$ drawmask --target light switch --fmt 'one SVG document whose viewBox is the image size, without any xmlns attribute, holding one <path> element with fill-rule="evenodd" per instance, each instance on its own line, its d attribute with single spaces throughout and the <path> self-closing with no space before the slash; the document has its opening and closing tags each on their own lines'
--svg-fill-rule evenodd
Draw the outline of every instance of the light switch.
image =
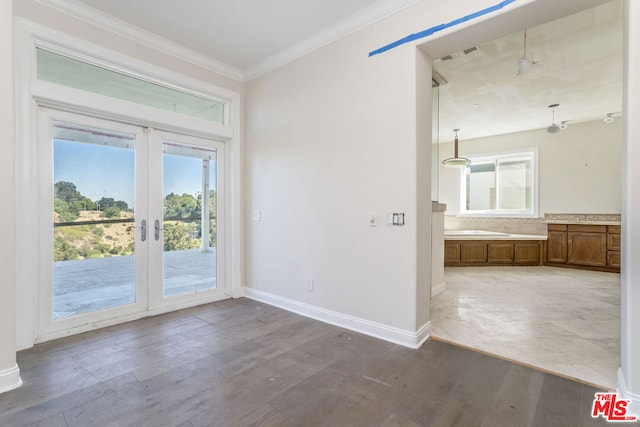
<svg viewBox="0 0 640 427">
<path fill-rule="evenodd" d="M 377 216 L 376 212 L 370 212 L 369 215 L 369 224 L 371 227 L 375 227 L 377 224 Z"/>
<path fill-rule="evenodd" d="M 261 221 L 261 211 L 259 210 L 254 210 L 252 213 L 252 219 L 254 222 L 258 222 Z"/>
</svg>

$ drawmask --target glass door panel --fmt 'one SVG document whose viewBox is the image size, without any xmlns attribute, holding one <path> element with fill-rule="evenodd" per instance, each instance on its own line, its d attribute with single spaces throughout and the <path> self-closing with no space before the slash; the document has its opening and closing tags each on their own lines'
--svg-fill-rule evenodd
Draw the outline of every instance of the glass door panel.
<svg viewBox="0 0 640 427">
<path fill-rule="evenodd" d="M 217 288 L 218 265 L 217 260 L 217 241 L 218 237 L 217 228 L 217 149 L 185 145 L 178 143 L 164 141 L 163 146 L 163 207 L 162 241 L 163 249 L 163 297 L 170 297 L 190 294 Z"/>
<path fill-rule="evenodd" d="M 59 319 L 136 303 L 135 182 L 135 156 L 136 134 L 60 121 L 53 121 L 53 276 L 53 319 Z"/>
</svg>

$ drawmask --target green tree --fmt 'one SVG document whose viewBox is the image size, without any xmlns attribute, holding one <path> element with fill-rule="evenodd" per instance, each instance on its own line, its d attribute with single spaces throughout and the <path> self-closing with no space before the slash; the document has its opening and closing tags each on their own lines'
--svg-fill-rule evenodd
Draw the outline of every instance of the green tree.
<svg viewBox="0 0 640 427">
<path fill-rule="evenodd" d="M 76 187 L 72 182 L 64 181 L 59 181 L 54 184 L 54 198 L 59 199 L 67 203 L 69 203 L 75 200 L 79 200 L 83 197 Z"/>
<path fill-rule="evenodd" d="M 198 248 L 200 245 L 200 241 L 193 237 L 195 232 L 195 223 L 187 223 L 179 222 L 171 223 L 165 222 L 164 227 L 164 242 L 163 246 L 165 251 L 182 250 Z"/>
<path fill-rule="evenodd" d="M 94 203 L 101 210 L 105 210 L 111 207 L 117 207 L 121 211 L 128 211 L 129 209 L 128 204 L 121 200 L 116 200 L 111 197 L 108 198 L 104 197 Z"/>
<path fill-rule="evenodd" d="M 79 211 L 76 210 L 65 201 L 57 198 L 54 198 L 54 212 L 58 214 L 59 222 L 71 222 L 76 220 L 79 215 Z"/>
<path fill-rule="evenodd" d="M 186 219 L 195 219 L 199 217 L 200 213 L 197 200 L 193 195 L 184 192 L 181 196 L 174 193 L 170 193 L 165 197 L 164 206 L 165 210 L 164 219 L 171 219 L 177 218 Z"/>
<path fill-rule="evenodd" d="M 120 218 L 121 213 L 121 209 L 118 206 L 114 205 L 103 210 L 102 215 L 100 216 L 107 218 Z"/>
</svg>

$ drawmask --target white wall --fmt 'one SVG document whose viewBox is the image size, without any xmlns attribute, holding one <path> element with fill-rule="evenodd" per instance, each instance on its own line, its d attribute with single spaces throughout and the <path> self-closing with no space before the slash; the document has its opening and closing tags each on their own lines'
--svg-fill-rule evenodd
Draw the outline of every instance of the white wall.
<svg viewBox="0 0 640 427">
<path fill-rule="evenodd" d="M 246 88 L 246 166 L 247 170 L 246 283 L 249 293 L 258 291 L 411 333 L 428 323 L 431 203 L 430 197 L 431 145 L 420 145 L 431 138 L 430 61 L 410 44 L 368 59 L 367 53 L 408 33 L 440 22 L 443 16 L 454 17 L 478 7 L 455 0 L 448 6 L 419 4 L 247 83 Z M 406 212 L 406 227 L 387 227 L 384 219 L 388 212 Z M 378 227 L 368 226 L 368 212 L 378 212 Z M 305 278 L 314 278 L 315 288 L 312 293 L 305 290 Z M 261 210 L 262 221 L 251 221 L 251 212 Z"/>
<path fill-rule="evenodd" d="M 15 297 L 15 243 L 16 239 L 15 228 L 16 219 L 15 204 L 11 202 L 15 200 L 14 113 L 13 25 L 12 0 L 0 0 L 0 129 L 2 129 L 2 154 L 0 158 L 0 199 L 4 202 L 0 203 L 0 263 L 0 392 L 6 391 L 19 386 L 20 382 L 19 372 L 16 364 Z"/>
<path fill-rule="evenodd" d="M 471 157 L 516 150 L 524 150 L 530 148 L 538 148 L 539 181 L 539 216 L 543 217 L 545 213 L 586 213 L 619 214 L 621 209 L 621 176 L 622 122 L 619 118 L 613 124 L 606 124 L 601 120 L 584 123 L 572 124 L 566 129 L 557 134 L 548 134 L 544 129 L 470 140 L 459 139 L 459 155 L 466 157 Z M 440 200 L 447 205 L 447 216 L 459 213 L 460 203 L 459 176 L 457 170 L 440 166 Z M 453 156 L 453 143 L 445 143 L 440 146 L 440 160 Z"/>
</svg>

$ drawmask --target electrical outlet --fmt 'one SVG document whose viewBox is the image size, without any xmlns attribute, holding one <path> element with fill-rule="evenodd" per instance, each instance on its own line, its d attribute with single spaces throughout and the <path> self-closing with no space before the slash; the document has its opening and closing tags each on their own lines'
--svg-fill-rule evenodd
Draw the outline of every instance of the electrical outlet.
<svg viewBox="0 0 640 427">
<path fill-rule="evenodd" d="M 313 279 L 311 278 L 307 278 L 305 283 L 306 287 L 306 290 L 311 292 L 312 291 L 313 291 L 314 286 Z"/>
</svg>

